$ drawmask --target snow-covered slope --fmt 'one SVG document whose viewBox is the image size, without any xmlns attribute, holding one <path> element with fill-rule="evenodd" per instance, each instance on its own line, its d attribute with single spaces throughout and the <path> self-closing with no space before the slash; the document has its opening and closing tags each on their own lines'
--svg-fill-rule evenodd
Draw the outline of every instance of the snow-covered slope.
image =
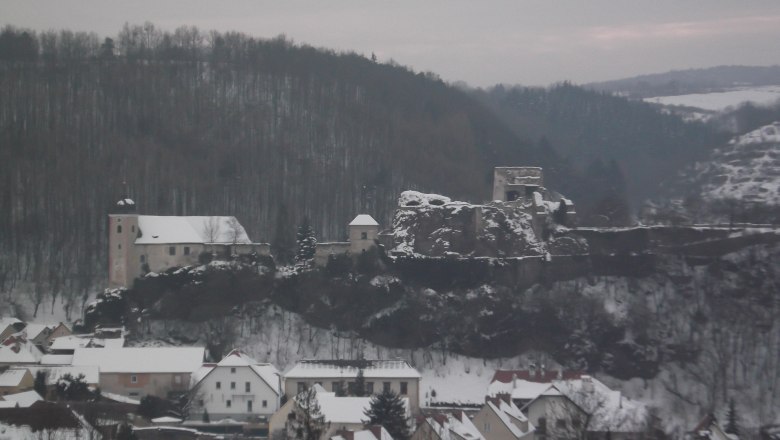
<svg viewBox="0 0 780 440">
<path fill-rule="evenodd" d="M 738 88 L 731 90 L 721 92 L 668 96 L 653 97 L 644 99 L 647 102 L 659 104 L 666 106 L 676 106 L 693 107 L 710 111 L 722 111 L 729 107 L 736 107 L 744 103 L 749 102 L 758 105 L 771 105 L 780 101 L 780 86 L 763 86 L 761 87 L 752 87 Z"/>
<path fill-rule="evenodd" d="M 780 205 L 780 122 L 776 122 L 733 139 L 726 147 L 715 150 L 708 162 L 696 164 L 692 178 L 701 185 L 702 197 L 706 200 L 726 200 L 731 199 L 741 202 L 752 202 L 775 206 Z"/>
</svg>

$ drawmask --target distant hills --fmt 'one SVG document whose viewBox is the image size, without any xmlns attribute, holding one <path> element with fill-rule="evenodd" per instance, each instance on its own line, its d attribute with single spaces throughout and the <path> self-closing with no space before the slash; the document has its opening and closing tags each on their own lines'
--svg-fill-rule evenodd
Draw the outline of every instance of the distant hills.
<svg viewBox="0 0 780 440">
<path fill-rule="evenodd" d="M 780 85 L 780 65 L 766 66 L 720 66 L 708 68 L 677 70 L 664 73 L 642 75 L 623 79 L 585 84 L 582 86 L 594 90 L 613 92 L 632 98 L 643 98 L 659 96 L 667 96 L 718 91 L 733 87 L 744 86 Z"/>
</svg>

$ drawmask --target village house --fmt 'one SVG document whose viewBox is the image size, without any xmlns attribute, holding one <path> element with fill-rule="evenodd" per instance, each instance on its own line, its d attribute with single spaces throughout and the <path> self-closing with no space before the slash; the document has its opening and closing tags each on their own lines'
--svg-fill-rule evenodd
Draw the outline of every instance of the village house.
<svg viewBox="0 0 780 440">
<path fill-rule="evenodd" d="M 220 254 L 228 253 L 245 254 L 256 252 L 263 255 L 270 254 L 270 245 L 263 243 L 253 243 L 249 238 L 244 228 L 236 218 L 231 216 L 163 216 L 139 215 L 135 213 L 135 203 L 130 199 L 123 199 L 118 202 L 114 213 L 109 215 L 108 279 L 110 287 L 123 287 L 130 286 L 134 279 L 148 272 L 159 272 L 175 267 L 198 264 L 200 256 L 204 252 Z"/>
<path fill-rule="evenodd" d="M 77 348 L 73 354 L 72 366 L 96 366 L 99 371 L 99 379 L 101 390 L 135 398 L 151 395 L 164 398 L 188 391 L 192 374 L 202 366 L 206 349 L 200 347 L 134 347 L 130 348 Z"/>
<path fill-rule="evenodd" d="M 514 404 L 519 408 L 521 408 L 545 391 L 552 385 L 554 380 L 570 380 L 579 379 L 583 373 L 578 371 L 564 370 L 548 370 L 542 367 L 523 370 L 496 370 L 492 378 L 489 386 L 487 395 L 493 397 L 503 394 L 509 394 Z"/>
<path fill-rule="evenodd" d="M 531 439 L 535 429 L 528 419 L 514 403 L 508 394 L 501 394 L 495 397 L 487 397 L 485 403 L 478 413 L 472 419 L 473 423 L 486 439 L 491 440 L 517 440 L 522 438 Z"/>
<path fill-rule="evenodd" d="M 374 246 L 379 233 L 379 223 L 371 216 L 367 214 L 359 214 L 348 225 L 348 242 L 325 242 L 317 243 L 314 259 L 315 264 L 319 266 L 325 266 L 331 257 L 339 255 L 348 255 L 357 256 Z"/>
<path fill-rule="evenodd" d="M 72 333 L 71 329 L 61 322 L 56 324 L 39 324 L 31 323 L 27 324 L 23 331 L 26 335 L 27 339 L 37 346 L 43 351 L 47 351 L 53 340 L 59 337 L 71 335 Z"/>
<path fill-rule="evenodd" d="M 195 419 L 202 417 L 204 411 L 208 413 L 211 420 L 229 418 L 240 421 L 249 421 L 269 417 L 279 409 L 282 395 L 282 380 L 280 374 L 272 364 L 260 363 L 235 348 L 217 364 L 204 364 L 193 377 L 193 386 L 191 392 L 193 399 L 190 418 Z"/>
<path fill-rule="evenodd" d="M 369 395 L 378 394 L 385 390 L 390 390 L 403 397 L 408 398 L 411 409 L 414 413 L 419 407 L 420 373 L 403 360 L 304 360 L 299 362 L 285 374 L 285 395 L 290 398 L 316 384 L 320 385 L 327 391 L 348 393 L 353 387 L 359 371 L 363 371 L 365 382 L 366 390 Z"/>
<path fill-rule="evenodd" d="M 39 348 L 29 341 L 28 341 L 23 333 L 17 333 L 8 337 L 0 343 L 0 366 L 10 366 L 28 364 L 38 364 L 43 354 Z"/>
<path fill-rule="evenodd" d="M 587 432 L 588 439 L 605 439 L 620 440 L 639 439 L 646 430 L 649 415 L 645 406 L 641 403 L 627 398 L 619 391 L 614 391 L 593 377 L 582 375 L 579 379 L 567 380 L 557 380 L 546 390 L 521 409 L 536 429 L 535 439 L 563 440 L 578 437 Z"/>
<path fill-rule="evenodd" d="M 34 384 L 34 377 L 27 369 L 21 368 L 10 368 L 0 374 L 0 394 L 5 395 L 13 394 L 32 389 Z"/>
<path fill-rule="evenodd" d="M 453 412 L 445 412 L 419 417 L 417 421 L 417 428 L 411 437 L 411 440 L 487 440 L 463 411 L 455 411 Z"/>
<path fill-rule="evenodd" d="M 312 385 L 318 407 L 326 427 L 319 439 L 323 440 L 331 438 L 338 432 L 351 431 L 360 431 L 364 429 L 365 412 L 370 408 L 372 397 L 338 397 L 335 392 L 327 392 L 318 382 Z M 269 435 L 273 437 L 283 432 L 286 428 L 288 420 L 295 417 L 296 405 L 299 405 L 298 399 L 303 395 L 297 395 L 290 398 L 271 418 L 269 422 Z M 403 401 L 407 411 L 407 419 L 409 416 L 409 399 L 404 396 Z"/>
<path fill-rule="evenodd" d="M 0 319 L 0 342 L 4 341 L 5 339 L 14 334 L 21 332 L 25 328 L 25 323 L 20 320 L 16 318 L 11 317 L 8 317 Z"/>
</svg>

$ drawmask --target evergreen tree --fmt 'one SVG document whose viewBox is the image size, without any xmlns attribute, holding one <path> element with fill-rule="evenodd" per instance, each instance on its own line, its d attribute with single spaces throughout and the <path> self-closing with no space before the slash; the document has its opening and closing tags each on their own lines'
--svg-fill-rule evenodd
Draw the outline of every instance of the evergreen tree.
<svg viewBox="0 0 780 440">
<path fill-rule="evenodd" d="M 304 217 L 303 222 L 299 227 L 296 237 L 297 245 L 296 262 L 305 262 L 313 259 L 315 254 L 317 241 L 314 235 L 314 232 L 310 225 L 307 217 Z"/>
<path fill-rule="evenodd" d="M 206 408 L 204 411 L 202 417 L 202 422 L 205 423 L 210 423 L 210 417 Z"/>
<path fill-rule="evenodd" d="M 294 408 L 288 417 L 285 427 L 287 439 L 304 440 L 318 440 L 322 434 L 327 428 L 327 425 L 321 412 L 317 399 L 315 387 L 311 387 L 296 395 Z"/>
<path fill-rule="evenodd" d="M 726 424 L 724 428 L 724 432 L 738 436 L 739 436 L 738 414 L 736 408 L 735 403 L 733 397 L 729 402 L 728 410 L 726 416 Z"/>
<path fill-rule="evenodd" d="M 36 373 L 34 383 L 34 390 L 42 397 L 46 400 L 47 394 L 47 383 L 46 385 L 47 378 L 47 374 L 45 370 L 40 370 Z"/>
<path fill-rule="evenodd" d="M 382 425 L 395 440 L 407 440 L 410 436 L 405 406 L 401 398 L 397 394 L 390 390 L 386 390 L 371 399 L 371 406 L 364 413 L 369 419 L 363 423 L 374 425 Z"/>
<path fill-rule="evenodd" d="M 363 397 L 367 394 L 366 391 L 366 385 L 365 381 L 364 372 L 362 368 L 360 368 L 356 377 L 355 383 L 352 392 L 354 396 L 359 397 Z"/>
</svg>

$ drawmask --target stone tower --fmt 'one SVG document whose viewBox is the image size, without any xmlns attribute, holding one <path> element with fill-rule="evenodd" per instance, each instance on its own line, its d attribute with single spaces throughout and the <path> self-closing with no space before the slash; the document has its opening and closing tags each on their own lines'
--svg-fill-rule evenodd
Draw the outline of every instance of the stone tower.
<svg viewBox="0 0 780 440">
<path fill-rule="evenodd" d="M 542 168 L 536 167 L 495 167 L 494 173 L 493 200 L 508 202 L 519 200 L 527 200 L 533 197 L 533 193 L 539 190 L 543 185 L 543 173 Z"/>
<path fill-rule="evenodd" d="M 109 238 L 108 243 L 108 275 L 109 287 L 130 286 L 133 280 L 141 274 L 144 262 L 139 261 L 135 251 L 135 240 L 138 235 L 138 216 L 135 210 L 135 204 L 132 199 L 125 198 L 118 201 L 109 217 L 108 232 Z"/>
</svg>

